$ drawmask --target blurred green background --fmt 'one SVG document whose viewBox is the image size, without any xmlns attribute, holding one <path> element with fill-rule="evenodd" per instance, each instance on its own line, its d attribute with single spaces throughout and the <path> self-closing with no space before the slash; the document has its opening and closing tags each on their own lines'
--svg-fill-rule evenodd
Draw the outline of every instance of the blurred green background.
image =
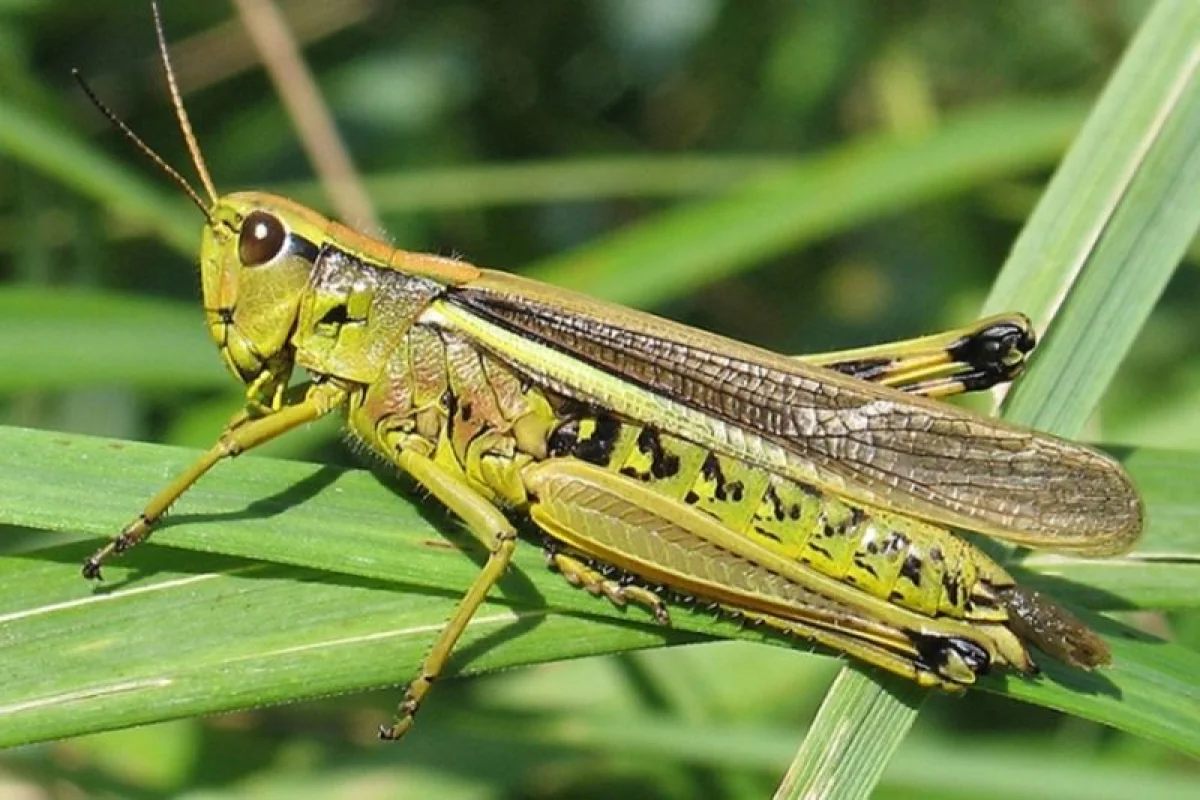
<svg viewBox="0 0 1200 800">
<path fill-rule="evenodd" d="M 1047 178 L 1146 10 L 1143 2 L 1005 3 L 717 0 L 333 3 L 296 0 L 281 3 L 393 243 L 550 279 L 788 353 L 855 346 L 962 324 L 974 315 Z M 416 733 L 397 748 L 380 748 L 370 736 L 395 691 L 162 725 L 11 751 L 0 759 L 0 791 L 22 787 L 33 796 L 218 796 L 754 797 L 773 790 L 837 663 L 755 645 L 722 643 L 559 664 L 443 684 Z M 0 5 L 0 418 L 7 424 L 195 446 L 207 446 L 240 399 L 202 329 L 194 255 L 201 219 L 88 105 L 69 77 L 77 66 L 140 136 L 192 176 L 163 88 L 147 3 L 7 0 Z M 1082 721 L 990 696 L 933 699 L 884 778 L 880 797 L 1130 796 L 1184 795 L 1200 778 L 1195 764 L 1159 746 Z M 285 112 L 232 8 L 226 4 L 167 0 L 164 19 L 196 132 L 219 189 L 275 188 L 329 210 Z M 1110 443 L 1200 448 L 1200 275 L 1189 261 L 1176 275 L 1109 392 L 1092 434 Z M 271 445 L 275 455 L 352 464 L 329 425 Z M 1200 633 L 1194 613 L 1171 620 L 1184 639 Z M 787 178 L 770 204 L 754 186 Z M 33 535 L 13 531 L 7 548 L 36 547 Z"/>
</svg>

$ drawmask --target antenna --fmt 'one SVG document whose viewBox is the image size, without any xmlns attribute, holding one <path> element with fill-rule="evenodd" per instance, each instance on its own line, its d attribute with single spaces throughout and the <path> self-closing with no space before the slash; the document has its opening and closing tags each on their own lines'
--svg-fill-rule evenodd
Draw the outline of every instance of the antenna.
<svg viewBox="0 0 1200 800">
<path fill-rule="evenodd" d="M 183 104 L 169 56 L 158 3 L 151 2 L 157 41 L 171 96 L 174 110 L 194 165 L 213 206 L 217 202 L 218 196 L 203 159 L 189 119 Z M 76 68 L 71 73 L 94 106 L 131 142 L 178 185 L 211 223 L 210 206 L 205 204 L 198 193 L 180 172 L 167 163 L 156 151 L 147 144 L 112 110 L 102 101 Z"/>
<path fill-rule="evenodd" d="M 170 59 L 159 7 L 157 2 L 151 2 L 158 45 L 173 104 L 180 127 L 202 184 L 214 204 L 217 202 L 218 197 L 203 158 L 182 100 Z"/>
<path fill-rule="evenodd" d="M 211 224 L 212 220 L 209 208 L 183 176 L 148 145 L 121 119 L 108 107 L 103 103 L 83 77 L 78 69 L 72 69 L 72 74 L 94 106 L 132 143 L 175 182 L 201 211 Z"/>
</svg>

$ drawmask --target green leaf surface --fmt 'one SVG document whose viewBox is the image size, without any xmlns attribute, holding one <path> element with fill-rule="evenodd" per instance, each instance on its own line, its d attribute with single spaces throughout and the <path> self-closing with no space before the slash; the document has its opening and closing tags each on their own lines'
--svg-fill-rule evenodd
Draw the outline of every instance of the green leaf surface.
<svg viewBox="0 0 1200 800">
<path fill-rule="evenodd" d="M 538 279 L 622 303 L 645 306 L 687 293 L 771 256 L 826 236 L 838 229 L 926 201 L 964 191 L 985 180 L 1045 165 L 1058 154 L 1079 123 L 1080 109 L 1068 103 L 1024 103 L 1018 105 L 963 111 L 922 136 L 887 136 L 864 140 L 780 169 L 768 177 L 756 177 L 719 198 L 692 203 L 648 219 L 581 248 L 536 264 L 527 273 Z"/>
<path fill-rule="evenodd" d="M 929 737 L 914 736 L 906 740 L 879 780 L 878 787 L 907 793 L 901 796 L 961 796 L 965 785 L 980 797 L 1017 797 L 1028 800 L 1122 800 L 1141 795 L 1151 798 L 1189 800 L 1195 797 L 1195 778 L 1184 774 L 1164 774 L 1109 755 L 1087 754 L 1070 740 L 1011 743 L 998 736 L 970 740 L 930 741 Z M 719 726 L 699 726 L 683 721 L 642 714 L 588 714 L 567 706 L 550 717 L 521 721 L 518 709 L 498 709 L 471 720 L 496 742 L 528 741 L 553 747 L 565 742 L 587 754 L 597 749 L 620 754 L 649 754 L 666 763 L 691 763 L 747 769 L 781 770 L 790 762 L 799 732 L 794 728 L 732 722 Z M 786 784 L 776 796 L 785 796 Z"/>
<path fill-rule="evenodd" d="M 1126 350 L 1147 316 L 1200 222 L 1200 198 L 1175 196 L 1193 186 L 1200 140 L 1200 94 L 1193 85 L 1200 48 L 1200 8 L 1193 3 L 1161 0 L 1144 23 L 1004 267 L 985 306 L 985 313 L 1016 309 L 1029 313 L 1042 330 L 1052 317 L 1056 320 L 1005 407 L 1003 417 L 1066 437 L 1079 434 Z M 874 690 L 859 685 L 831 691 L 825 705 L 860 709 L 852 716 L 812 727 L 804 748 L 823 751 L 833 764 L 853 753 L 870 761 L 866 769 L 877 775 L 918 714 L 918 708 L 884 696 L 877 705 L 866 702 Z M 1161 704 L 1121 691 L 1109 705 L 1112 712 L 1140 717 L 1183 701 L 1178 698 Z M 846 772 L 831 791 L 849 797 L 868 797 L 871 788 Z M 1130 248 L 1147 241 L 1147 233 L 1162 240 L 1132 261 Z M 889 724 L 871 729 L 862 726 L 866 713 L 888 719 Z M 1164 686 L 1188 690 L 1176 673 L 1163 675 Z M 864 730 L 862 737 L 850 742 L 840 732 L 846 728 Z M 796 790 L 828 788 L 813 781 Z"/>
<path fill-rule="evenodd" d="M 0 372 L 7 376 L 0 393 L 74 388 L 78 386 L 101 385 L 150 388 L 165 391 L 193 388 L 229 388 L 230 380 L 205 329 L 202 312 L 195 306 L 91 292 L 23 287 L 0 287 L 0 315 L 6 322 L 0 329 Z"/>
<path fill-rule="evenodd" d="M 40 117 L 0 94 L 0 153 L 27 164 L 108 208 L 114 213 L 147 226 L 168 244 L 183 253 L 194 253 L 198 242 L 200 216 L 195 211 L 185 212 L 183 202 L 168 198 L 167 190 L 156 187 L 150 179 L 140 175 L 122 160 L 101 151 L 77 136 L 70 127 Z"/>
<path fill-rule="evenodd" d="M 541 204 L 628 197 L 655 197 L 676 198 L 682 195 L 714 193 L 744 182 L 748 177 L 768 174 L 794 166 L 801 160 L 793 156 L 683 155 L 673 156 L 659 154 L 652 156 L 636 156 L 569 159 L 428 169 L 415 168 L 388 174 L 375 173 L 364 178 L 364 185 L 379 212 L 447 210 L 527 204 Z M 270 186 L 272 191 L 315 205 L 324 201 L 323 190 L 313 182 Z"/>
<path fill-rule="evenodd" d="M 0 524 L 90 537 L 88 541 L 25 548 L 0 559 L 0 623 L 10 671 L 0 689 L 0 742 L 10 744 L 399 683 L 407 679 L 483 560 L 483 550 L 432 505 L 412 504 L 370 472 L 248 457 L 223 465 L 183 498 L 163 530 L 148 544 L 112 563 L 98 588 L 78 576 L 79 561 L 196 455 L 183 449 L 0 427 Z M 510 574 L 470 627 L 467 640 L 456 652 L 453 669 L 459 673 L 720 636 L 762 640 L 761 634 L 678 608 L 670 630 L 654 625 L 642 609 L 617 610 L 546 571 L 538 546 L 522 546 Z M 1180 702 L 1198 691 L 1188 677 L 1200 668 L 1200 655 L 1180 647 L 1136 638 L 1115 641 L 1116 665 L 1096 676 L 1052 672 L 1053 681 L 988 681 L 985 687 L 1103 721 L 1188 751 L 1200 752 L 1200 703 Z M 1123 637 L 1127 629 L 1105 621 L 1104 630 Z"/>
<path fill-rule="evenodd" d="M 1009 419 L 1068 437 L 1078 436 L 1200 226 L 1200 194 L 1194 190 L 1200 179 L 1200 6 L 1187 0 L 1161 0 L 1148 17 L 1020 237 L 984 308 L 987 313 L 1019 307 L 1045 332 L 1033 361 L 1040 367 L 1014 386 L 1006 406 Z"/>
<path fill-rule="evenodd" d="M 807 735 L 795 755 L 775 794 L 775 798 L 795 798 L 869 795 L 911 726 L 911 721 L 924 700 L 924 693 L 914 685 L 892 676 L 880 676 L 853 669 L 843 669 L 838 674 Z M 837 730 L 839 735 L 834 742 L 823 736 L 813 736 L 810 731 Z M 880 745 L 892 745 L 892 750 L 884 751 Z"/>
</svg>

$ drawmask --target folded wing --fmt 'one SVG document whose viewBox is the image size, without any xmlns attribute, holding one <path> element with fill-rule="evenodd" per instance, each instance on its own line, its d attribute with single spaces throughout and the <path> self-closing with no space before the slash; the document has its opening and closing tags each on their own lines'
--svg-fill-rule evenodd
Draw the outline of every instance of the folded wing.
<svg viewBox="0 0 1200 800">
<path fill-rule="evenodd" d="M 1110 458 L 1078 444 L 981 417 L 951 406 L 854 379 L 771 352 L 627 308 L 605 304 L 515 276 L 489 272 L 480 280 L 452 291 L 447 300 L 480 317 L 682 405 L 782 447 L 800 471 L 860 501 L 946 525 L 970 529 L 1020 544 L 1098 555 L 1120 552 L 1132 545 L 1142 528 L 1142 504 L 1126 473 Z M 540 366 L 515 348 L 497 354 L 536 377 Z"/>
</svg>

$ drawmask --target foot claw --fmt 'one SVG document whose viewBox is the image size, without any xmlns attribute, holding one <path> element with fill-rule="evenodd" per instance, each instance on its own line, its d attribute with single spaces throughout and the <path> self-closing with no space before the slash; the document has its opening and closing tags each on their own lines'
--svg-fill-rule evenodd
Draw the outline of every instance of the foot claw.
<svg viewBox="0 0 1200 800">
<path fill-rule="evenodd" d="M 103 580 L 100 561 L 94 557 L 86 560 L 82 566 L 81 573 L 85 579 L 99 581 Z"/>
<path fill-rule="evenodd" d="M 378 731 L 378 736 L 381 741 L 396 741 L 403 737 L 412 726 L 412 717 L 399 720 L 388 727 L 381 725 Z"/>
</svg>

